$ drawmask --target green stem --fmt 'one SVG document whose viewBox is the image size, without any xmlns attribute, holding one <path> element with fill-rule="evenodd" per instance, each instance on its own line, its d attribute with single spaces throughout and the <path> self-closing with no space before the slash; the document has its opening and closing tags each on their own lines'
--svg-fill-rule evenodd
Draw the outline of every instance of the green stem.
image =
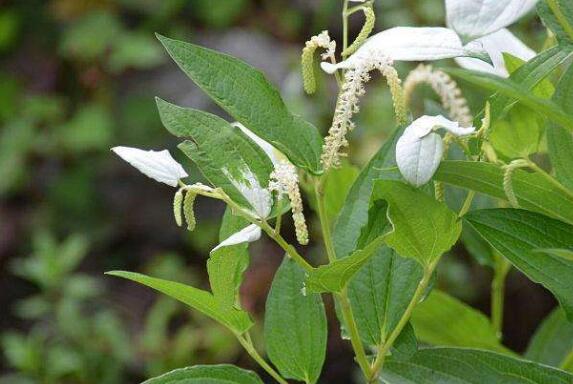
<svg viewBox="0 0 573 384">
<path fill-rule="evenodd" d="M 288 384 L 288 382 L 279 375 L 260 355 L 256 350 L 250 338 L 247 333 L 248 339 L 240 335 L 236 335 L 237 339 L 246 351 L 264 370 L 280 384 Z"/>
<path fill-rule="evenodd" d="M 408 323 L 415 308 L 422 298 L 430 282 L 437 263 L 436 261 L 424 268 L 424 274 L 412 298 L 398 323 L 387 339 L 379 346 L 376 359 L 372 365 L 371 374 L 368 378 L 370 383 L 373 383 L 377 378 L 384 364 L 386 356 L 396 340 L 404 328 Z"/>
<path fill-rule="evenodd" d="M 560 369 L 564 370 L 569 371 L 573 370 L 573 349 L 572 349 L 560 365 Z"/>
<path fill-rule="evenodd" d="M 572 40 L 573 38 L 573 28 L 568 22 L 566 17 L 563 13 L 557 0 L 546 0 L 547 3 L 551 9 L 560 24 L 569 36 Z"/>
<path fill-rule="evenodd" d="M 366 377 L 370 377 L 371 371 L 362 341 L 359 334 L 346 288 L 344 288 L 341 293 L 335 295 L 339 302 L 345 324 L 347 328 L 353 350 L 355 354 L 356 360 L 360 367 L 364 376 Z"/>
<path fill-rule="evenodd" d="M 265 233 L 275 241 L 288 255 L 304 269 L 308 272 L 312 271 L 314 269 L 312 265 L 307 262 L 296 250 L 293 246 L 286 241 L 280 234 L 276 233 L 274 229 L 265 221 L 257 223 Z"/>
<path fill-rule="evenodd" d="M 494 275 L 491 286 L 491 323 L 498 337 L 500 339 L 502 335 L 504 308 L 505 284 L 506 278 L 511 266 L 502 256 L 496 254 L 495 256 Z"/>
<path fill-rule="evenodd" d="M 359 334 L 346 287 L 339 294 L 333 295 L 340 305 L 345 324 L 348 330 L 352 347 L 358 363 L 365 377 L 369 377 L 370 373 L 370 368 L 363 344 Z M 325 209 L 323 188 L 324 186 L 324 176 L 315 181 L 315 193 L 318 209 L 318 213 L 322 231 L 323 238 L 328 257 L 330 263 L 334 262 L 336 258 L 330 230 L 330 225 Z"/>
<path fill-rule="evenodd" d="M 336 255 L 332 239 L 331 231 L 330 227 L 330 223 L 327 216 L 326 209 L 324 201 L 324 181 L 325 179 L 324 176 L 314 182 L 316 200 L 323 238 L 324 243 L 326 250 L 329 262 L 332 262 L 336 260 Z"/>
<path fill-rule="evenodd" d="M 471 190 L 468 194 L 462 206 L 458 215 L 458 217 L 462 217 L 468 212 L 475 197 L 476 193 L 475 191 Z"/>
<path fill-rule="evenodd" d="M 343 29 L 343 47 L 342 51 L 346 50 L 348 46 L 348 15 L 347 15 L 349 0 L 344 0 L 343 11 L 342 15 Z"/>
</svg>

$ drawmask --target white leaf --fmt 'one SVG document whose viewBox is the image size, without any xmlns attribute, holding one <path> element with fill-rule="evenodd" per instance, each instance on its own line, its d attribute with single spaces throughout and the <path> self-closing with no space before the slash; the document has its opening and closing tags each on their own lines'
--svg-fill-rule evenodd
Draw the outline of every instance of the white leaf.
<svg viewBox="0 0 573 384">
<path fill-rule="evenodd" d="M 235 233 L 223 241 L 210 252 L 212 253 L 222 247 L 230 246 L 239 244 L 247 242 L 250 243 L 259 240 L 261 236 L 261 228 L 255 224 L 251 224 L 238 232 Z"/>
<path fill-rule="evenodd" d="M 119 146 L 112 148 L 112 151 L 144 174 L 153 179 L 171 186 L 176 187 L 180 179 L 189 176 L 183 168 L 171 155 L 168 150 L 156 151 L 151 150 L 147 151 L 129 147 Z"/>
<path fill-rule="evenodd" d="M 247 168 L 241 169 L 241 177 L 237 179 L 231 173 L 228 169 L 225 168 L 222 170 L 233 185 L 243 196 L 252 207 L 257 217 L 265 219 L 270 214 L 272 206 L 272 197 L 271 192 L 267 189 L 262 187 L 256 177 L 251 170 Z"/>
<path fill-rule="evenodd" d="M 452 30 L 447 28 L 425 27 L 420 28 L 412 27 L 395 27 L 371 36 L 350 58 L 336 65 L 324 62 L 320 65 L 326 72 L 331 73 L 338 69 L 347 69 L 356 68 L 365 58 L 375 54 L 385 55 L 396 61 L 419 61 L 436 60 L 463 56 L 486 57 L 485 51 L 478 49 L 479 45 L 475 43 L 463 47 L 460 37 Z"/>
<path fill-rule="evenodd" d="M 449 120 L 442 116 L 422 116 L 405 129 L 404 133 L 397 142 L 396 149 L 396 161 L 399 169 L 405 180 L 417 187 L 426 184 L 432 177 L 440 164 L 444 150 L 443 141 L 439 134 L 433 132 L 437 129 L 442 128 L 457 136 L 472 134 L 475 130 L 475 127 L 466 128 L 460 127 L 459 123 Z"/>
<path fill-rule="evenodd" d="M 231 125 L 239 129 L 262 149 L 267 155 L 274 165 L 280 164 L 280 152 L 277 150 L 269 143 L 258 136 L 239 122 L 231 123 Z"/>
<path fill-rule="evenodd" d="M 538 0 L 446 0 L 447 25 L 465 38 L 470 40 L 488 35 L 508 26 L 512 24 L 534 8 Z"/>
<path fill-rule="evenodd" d="M 488 53 L 492 60 L 493 66 L 480 60 L 464 57 L 456 58 L 456 62 L 462 67 L 467 69 L 494 74 L 503 77 L 508 77 L 509 75 L 504 62 L 503 53 L 508 53 L 525 61 L 532 59 L 537 53 L 528 47 L 507 29 L 501 29 L 501 30 L 476 40 L 481 43 L 484 48 Z"/>
</svg>

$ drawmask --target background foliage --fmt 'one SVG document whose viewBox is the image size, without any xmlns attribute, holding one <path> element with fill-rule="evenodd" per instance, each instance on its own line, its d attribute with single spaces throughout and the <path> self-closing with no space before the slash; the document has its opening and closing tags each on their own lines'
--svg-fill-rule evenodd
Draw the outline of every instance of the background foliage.
<svg viewBox="0 0 573 384">
<path fill-rule="evenodd" d="M 176 228 L 170 213 L 171 190 L 146 180 L 109 154 L 109 148 L 120 143 L 153 148 L 173 147 L 176 142 L 162 128 L 154 99 L 156 95 L 180 104 L 220 113 L 168 59 L 153 32 L 207 46 L 239 56 L 265 72 L 280 89 L 290 109 L 304 116 L 322 130 L 328 128 L 334 94 L 329 86 L 319 87 L 320 97 L 304 97 L 299 72 L 299 53 L 307 37 L 327 27 L 338 41 L 340 1 L 234 0 L 98 0 L 0 1 L 0 307 L 5 308 L 0 315 L 3 383 L 131 383 L 181 366 L 227 361 L 255 369 L 233 338 L 211 321 L 143 288 L 101 275 L 107 269 L 133 270 L 206 287 L 205 257 L 218 238 L 218 229 L 225 207 L 205 200 L 197 213 L 201 225 L 190 234 Z M 508 281 L 504 347 L 492 341 L 491 350 L 507 349 L 523 352 L 532 333 L 556 303 L 549 293 L 513 270 Z M 463 246 L 456 247 L 440 266 L 435 286 L 487 313 L 491 256 L 479 251 L 480 243 L 465 242 L 475 246 L 472 252 L 482 256 L 482 264 L 474 261 Z M 357 120 L 360 129 L 352 137 L 352 164 L 365 164 L 394 127 L 391 100 L 386 88 L 372 83 Z M 283 254 L 269 241 L 254 245 L 253 258 L 242 288 L 245 308 L 259 315 L 263 311 L 271 280 Z M 377 3 L 378 29 L 399 25 L 443 25 L 444 13 L 442 0 L 411 1 L 385 0 Z M 323 382 L 344 384 L 353 376 L 349 347 L 335 337 L 329 341 Z M 541 48 L 545 31 L 536 18 L 520 21 L 519 33 L 532 47 Z M 333 218 L 342 204 L 345 188 L 328 195 Z M 349 166 L 330 176 L 348 184 L 356 177 L 356 170 Z M 526 353 L 549 362 L 554 356 L 533 344 Z M 472 87 L 465 94 L 473 104 L 484 94 Z M 429 100 L 416 108 L 435 111 L 437 104 Z M 549 321 L 561 325 L 561 314 L 556 311 Z M 415 317 L 432 316 L 430 308 L 423 308 Z M 333 307 L 327 302 L 327 317 L 334 320 Z M 432 330 L 416 330 L 432 341 Z M 435 293 L 431 300 L 454 300 Z M 515 113 L 511 122 L 519 126 L 521 116 Z M 457 311 L 471 317 L 461 302 Z M 506 147 L 503 152 L 512 157 L 513 146 Z M 319 244 L 311 243 L 311 252 L 319 252 Z M 193 169 L 183 157 L 178 158 L 189 169 Z M 356 18 L 355 33 L 362 22 Z M 547 145 L 536 141 L 530 146 Z"/>
</svg>

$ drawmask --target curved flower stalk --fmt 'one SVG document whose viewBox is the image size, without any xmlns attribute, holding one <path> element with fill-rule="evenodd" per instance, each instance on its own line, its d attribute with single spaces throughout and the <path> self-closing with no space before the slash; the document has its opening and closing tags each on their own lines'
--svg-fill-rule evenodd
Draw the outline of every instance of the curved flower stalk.
<svg viewBox="0 0 573 384">
<path fill-rule="evenodd" d="M 291 163 L 284 161 L 275 167 L 275 170 L 270 174 L 269 190 L 277 192 L 279 200 L 285 196 L 289 197 L 297 240 L 300 244 L 305 245 L 309 242 L 308 231 L 303 211 L 303 205 L 299 187 L 299 182 L 295 167 Z"/>
<path fill-rule="evenodd" d="M 465 56 L 476 57 L 484 60 L 488 60 L 487 54 L 478 43 L 473 42 L 464 46 L 457 33 L 450 29 L 438 27 L 395 27 L 373 35 L 349 58 L 337 64 L 325 62 L 320 64 L 324 71 L 331 74 L 340 69 L 354 69 L 363 66 L 363 61 L 368 61 L 371 55 L 383 55 L 394 61 L 424 61 L 435 60 Z"/>
<path fill-rule="evenodd" d="M 156 151 L 151 150 L 147 151 L 136 148 L 121 146 L 110 149 L 121 158 L 147 176 L 157 181 L 173 187 L 177 187 L 179 180 L 188 177 L 188 175 L 181 165 L 172 157 L 168 150 Z"/>
<path fill-rule="evenodd" d="M 493 65 L 471 58 L 463 57 L 455 58 L 459 65 L 467 69 L 491 73 L 505 78 L 509 75 L 503 59 L 503 53 L 508 53 L 527 62 L 537 54 L 505 28 L 514 23 L 534 8 L 538 0 L 446 0 L 447 25 L 465 39 L 481 43 L 492 59 Z"/>
<path fill-rule="evenodd" d="M 312 36 L 310 40 L 306 42 L 305 47 L 303 48 L 301 60 L 302 60 L 302 73 L 304 90 L 309 94 L 314 94 L 316 91 L 316 81 L 314 71 L 314 57 L 315 51 L 319 48 L 327 50 L 321 56 L 324 61 L 328 59 L 335 61 L 336 42 L 330 39 L 328 31 L 323 31 L 318 35 Z"/>
<path fill-rule="evenodd" d="M 396 147 L 396 161 L 399 169 L 402 175 L 407 182 L 417 187 L 424 185 L 431 179 L 438 167 L 442 159 L 444 152 L 444 146 L 442 138 L 436 131 L 441 128 L 456 136 L 464 136 L 469 135 L 475 132 L 475 127 L 470 127 L 464 128 L 458 123 L 439 115 L 440 116 L 423 116 L 414 121 L 411 125 L 406 128 L 403 134 L 398 141 Z"/>
<path fill-rule="evenodd" d="M 379 70 L 386 79 L 392 94 L 397 121 L 402 122 L 406 120 L 406 110 L 401 82 L 393 64 L 393 60 L 378 51 L 374 51 L 366 55 L 344 74 L 345 80 L 338 98 L 332 125 L 325 140 L 321 160 L 325 170 L 340 166 L 340 158 L 344 156 L 343 150 L 348 146 L 347 133 L 354 129 L 355 125 L 351 120 L 353 115 L 359 112 L 359 98 L 365 94 L 364 84 L 370 80 L 369 72 L 373 70 Z"/>
<path fill-rule="evenodd" d="M 447 110 L 451 119 L 460 123 L 464 127 L 472 126 L 473 118 L 467 102 L 456 82 L 448 75 L 444 72 L 429 65 L 420 64 L 416 69 L 410 72 L 404 82 L 404 92 L 406 105 L 410 105 L 412 95 L 416 87 L 421 84 L 428 84 L 440 98 L 442 106 Z"/>
</svg>

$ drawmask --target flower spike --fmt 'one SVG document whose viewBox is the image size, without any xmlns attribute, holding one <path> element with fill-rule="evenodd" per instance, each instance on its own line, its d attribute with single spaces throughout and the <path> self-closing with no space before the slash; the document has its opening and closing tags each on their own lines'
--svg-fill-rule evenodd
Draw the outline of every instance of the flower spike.
<svg viewBox="0 0 573 384">
<path fill-rule="evenodd" d="M 327 51 L 321 55 L 323 59 L 334 58 L 336 47 L 336 42 L 332 41 L 327 31 L 323 31 L 318 35 L 314 36 L 308 41 L 306 43 L 305 47 L 302 52 L 302 72 L 304 89 L 309 94 L 314 94 L 316 91 L 316 82 L 314 70 L 314 55 L 317 48 L 322 48 Z"/>
</svg>

